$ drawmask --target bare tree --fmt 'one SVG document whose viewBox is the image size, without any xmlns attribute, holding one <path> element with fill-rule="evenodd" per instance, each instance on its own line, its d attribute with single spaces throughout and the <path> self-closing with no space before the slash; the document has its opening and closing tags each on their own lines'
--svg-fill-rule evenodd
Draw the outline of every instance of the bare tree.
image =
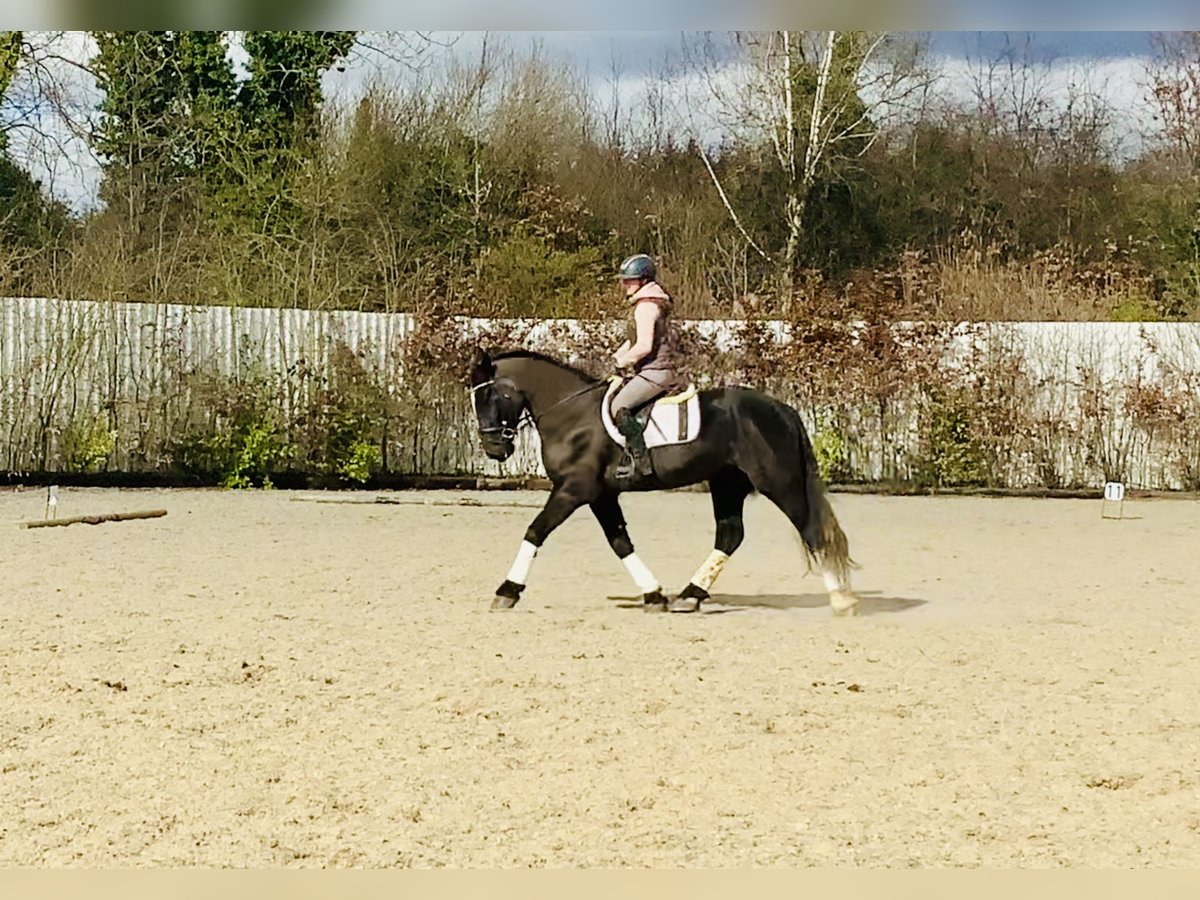
<svg viewBox="0 0 1200 900">
<path fill-rule="evenodd" d="M 1006 36 L 1003 49 L 988 56 L 967 57 L 971 68 L 970 87 L 979 123 L 986 128 L 1000 131 L 1016 140 L 1018 144 L 1036 155 L 1038 142 L 1050 112 L 1050 88 L 1053 64 L 1053 56 L 1038 48 L 1033 35 L 1027 35 L 1019 43 Z"/>
<path fill-rule="evenodd" d="M 1147 63 L 1148 87 L 1159 128 L 1157 137 L 1173 160 L 1191 175 L 1200 175 L 1200 32 L 1155 33 L 1152 40 L 1156 53 Z"/>
<path fill-rule="evenodd" d="M 965 122 L 986 148 L 980 157 L 988 169 L 1004 168 L 1017 190 L 1006 199 L 1029 210 L 1030 221 L 1050 222 L 1045 210 L 1061 210 L 1057 240 L 1075 236 L 1085 217 L 1076 212 L 1076 193 L 1080 193 L 1079 202 L 1089 203 L 1095 192 L 1079 189 L 1093 173 L 1116 158 L 1115 116 L 1097 71 L 1059 60 L 1051 47 L 1039 47 L 1032 34 L 1016 40 L 1006 36 L 1000 49 L 968 59 L 970 96 Z M 1058 173 L 1050 184 L 1040 180 L 1047 171 Z"/>
<path fill-rule="evenodd" d="M 3 32 L 3 62 L 0 66 L 0 134 L 10 153 L 20 163 L 32 171 L 44 173 L 52 183 L 62 176 L 83 186 L 98 171 L 99 163 L 91 150 L 90 138 L 95 124 L 96 85 L 85 61 L 90 51 L 87 35 L 77 32 L 50 31 L 46 32 Z"/>
<path fill-rule="evenodd" d="M 783 252 L 777 261 L 783 286 L 789 293 L 795 289 L 800 271 L 800 246 L 806 232 L 809 196 L 817 181 L 867 151 L 892 118 L 904 115 L 910 105 L 921 100 L 929 76 L 922 70 L 919 42 L 890 33 L 772 31 L 768 32 L 737 32 L 718 38 L 707 35 L 687 50 L 713 105 L 704 110 L 702 100 L 692 108 L 693 129 L 711 179 L 738 230 L 762 257 L 770 256 L 748 233 L 717 175 L 702 131 L 708 122 L 742 143 L 768 147 L 784 178 L 785 196 L 782 215 L 787 231 Z"/>
<path fill-rule="evenodd" d="M 616 41 L 609 40 L 609 73 L 608 77 L 609 99 L 609 106 L 604 112 L 605 144 L 609 149 L 620 150 L 623 144 L 621 109 L 620 84 L 624 73 L 624 60 L 618 52 Z"/>
<path fill-rule="evenodd" d="M 420 31 L 391 31 L 375 32 L 359 32 L 350 55 L 350 62 L 360 61 L 381 68 L 391 64 L 398 64 L 411 72 L 422 72 L 432 64 L 438 53 L 456 45 L 462 35 L 455 33 L 440 34 Z"/>
</svg>

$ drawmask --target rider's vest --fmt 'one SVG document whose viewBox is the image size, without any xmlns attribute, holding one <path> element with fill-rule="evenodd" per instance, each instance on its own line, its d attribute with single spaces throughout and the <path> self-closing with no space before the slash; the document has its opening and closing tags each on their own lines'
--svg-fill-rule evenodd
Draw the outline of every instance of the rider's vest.
<svg viewBox="0 0 1200 900">
<path fill-rule="evenodd" d="M 676 364 L 675 356 L 676 349 L 673 331 L 670 326 L 670 316 L 673 303 L 669 294 L 655 282 L 649 282 L 637 291 L 630 299 L 631 311 L 642 301 L 649 301 L 658 305 L 658 315 L 655 321 L 653 340 L 650 351 L 635 367 L 635 371 L 651 370 L 674 371 Z M 637 338 L 636 323 L 631 313 L 627 328 L 627 336 L 630 343 L 635 343 Z"/>
</svg>

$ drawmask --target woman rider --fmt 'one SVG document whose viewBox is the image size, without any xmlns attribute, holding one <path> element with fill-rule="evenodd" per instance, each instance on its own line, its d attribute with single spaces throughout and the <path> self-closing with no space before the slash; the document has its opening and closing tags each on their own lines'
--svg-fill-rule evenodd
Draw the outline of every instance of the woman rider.
<svg viewBox="0 0 1200 900">
<path fill-rule="evenodd" d="M 617 369 L 632 369 L 632 374 L 615 396 L 611 406 L 614 422 L 626 439 L 627 453 L 617 471 L 618 477 L 627 478 L 634 472 L 647 477 L 652 471 L 642 427 L 633 414 L 639 409 L 677 385 L 676 349 L 670 325 L 672 298 L 657 282 L 655 262 L 646 254 L 630 256 L 622 263 L 618 274 L 631 307 L 631 320 L 628 330 L 628 338 L 615 355 Z"/>
</svg>

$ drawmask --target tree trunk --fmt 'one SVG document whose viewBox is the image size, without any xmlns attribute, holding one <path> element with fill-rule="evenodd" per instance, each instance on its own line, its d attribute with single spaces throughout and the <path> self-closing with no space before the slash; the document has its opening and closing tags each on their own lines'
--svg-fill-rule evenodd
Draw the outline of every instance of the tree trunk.
<svg viewBox="0 0 1200 900">
<path fill-rule="evenodd" d="M 806 206 L 806 196 L 800 193 L 798 189 L 803 190 L 803 186 L 793 184 L 786 202 L 786 219 L 788 231 L 783 264 L 783 283 L 789 303 L 795 294 L 800 280 L 800 244 L 803 238 Z"/>
</svg>

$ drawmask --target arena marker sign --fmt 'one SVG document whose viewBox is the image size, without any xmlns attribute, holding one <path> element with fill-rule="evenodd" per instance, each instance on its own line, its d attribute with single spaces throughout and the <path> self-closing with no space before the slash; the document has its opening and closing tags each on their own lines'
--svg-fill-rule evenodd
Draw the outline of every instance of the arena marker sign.
<svg viewBox="0 0 1200 900">
<path fill-rule="evenodd" d="M 1125 485 L 1120 482 L 1106 482 L 1101 507 L 1101 517 L 1109 519 L 1123 519 L 1123 507 L 1125 496 Z M 1111 515 L 1108 511 L 1111 504 L 1117 504 L 1117 515 Z"/>
</svg>

